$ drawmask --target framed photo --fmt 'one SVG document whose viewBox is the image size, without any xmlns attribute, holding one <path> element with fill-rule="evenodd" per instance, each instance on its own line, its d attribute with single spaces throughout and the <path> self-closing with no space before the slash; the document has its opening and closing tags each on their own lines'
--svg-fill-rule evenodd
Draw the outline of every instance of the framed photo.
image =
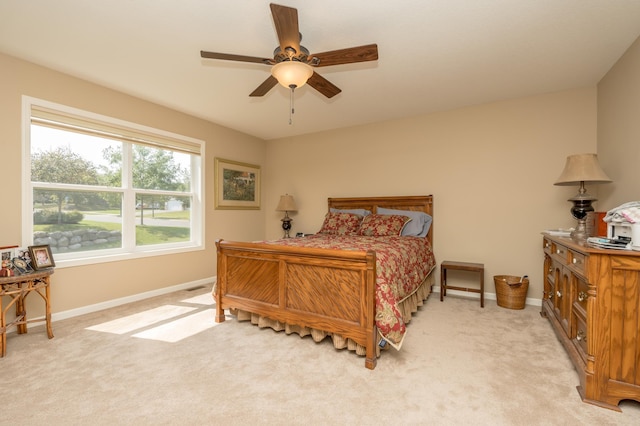
<svg viewBox="0 0 640 426">
<path fill-rule="evenodd" d="M 22 259 L 26 261 L 30 264 L 31 262 L 30 251 L 29 253 L 28 247 L 19 247 L 14 250 L 14 256 Z"/>
<path fill-rule="evenodd" d="M 28 273 L 33 271 L 30 253 L 28 247 L 20 247 L 14 249 L 14 256 L 15 256 L 12 260 L 15 269 L 21 273 Z"/>
<path fill-rule="evenodd" d="M 31 266 L 36 270 L 43 269 L 56 266 L 55 264 L 51 250 L 49 245 L 40 245 L 38 246 L 29 246 L 28 248 L 31 260 Z"/>
<path fill-rule="evenodd" d="M 215 209 L 260 209 L 261 178 L 260 173 L 260 166 L 223 159 L 219 158 L 215 158 L 214 166 L 215 172 Z"/>
<path fill-rule="evenodd" d="M 0 247 L 0 260 L 3 261 L 11 261 L 15 255 L 15 249 L 19 247 L 16 245 L 14 246 L 4 246 Z"/>
<path fill-rule="evenodd" d="M 19 257 L 14 257 L 12 260 L 12 264 L 15 271 L 17 271 L 17 274 L 25 274 L 31 272 L 32 270 L 29 263 L 25 260 Z"/>
</svg>

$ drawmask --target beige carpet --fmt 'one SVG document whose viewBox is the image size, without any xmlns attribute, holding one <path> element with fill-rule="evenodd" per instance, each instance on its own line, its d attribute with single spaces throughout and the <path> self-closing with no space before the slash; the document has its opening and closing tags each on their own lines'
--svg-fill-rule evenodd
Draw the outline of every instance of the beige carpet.
<svg viewBox="0 0 640 426">
<path fill-rule="evenodd" d="M 183 291 L 92 314 L 53 323 L 55 338 L 48 341 L 43 326 L 33 327 L 28 335 L 9 334 L 7 356 L 1 360 L 0 425 L 93 425 L 272 424 L 343 424 L 358 425 L 382 423 L 442 425 L 630 425 L 640 422 L 640 403 L 624 400 L 621 413 L 582 403 L 576 390 L 578 376 L 547 322 L 533 306 L 521 311 L 500 308 L 490 300 L 482 310 L 477 301 L 450 297 L 441 303 L 435 293 L 413 318 L 402 351 L 384 351 L 374 372 L 364 368 L 364 359 L 346 351 L 335 351 L 327 339 L 318 345 L 311 340 L 229 320 L 215 325 L 209 288 L 192 291 Z"/>
</svg>

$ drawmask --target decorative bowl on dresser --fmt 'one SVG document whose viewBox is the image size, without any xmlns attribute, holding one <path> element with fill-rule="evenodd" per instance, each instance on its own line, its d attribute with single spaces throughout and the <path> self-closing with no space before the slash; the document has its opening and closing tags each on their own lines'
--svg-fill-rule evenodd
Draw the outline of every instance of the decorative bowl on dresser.
<svg viewBox="0 0 640 426">
<path fill-rule="evenodd" d="M 603 250 L 578 244 L 569 238 L 545 235 L 543 239 L 544 261 L 544 292 L 541 314 L 549 320 L 557 336 L 564 346 L 578 373 L 580 382 L 578 391 L 583 401 L 603 407 L 619 411 L 619 401 L 626 399 L 640 401 L 640 252 L 624 250 Z"/>
</svg>

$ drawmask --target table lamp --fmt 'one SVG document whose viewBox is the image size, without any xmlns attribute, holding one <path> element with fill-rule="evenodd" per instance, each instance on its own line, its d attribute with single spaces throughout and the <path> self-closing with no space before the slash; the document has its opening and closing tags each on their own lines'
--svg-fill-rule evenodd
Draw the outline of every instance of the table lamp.
<svg viewBox="0 0 640 426">
<path fill-rule="evenodd" d="M 585 186 L 585 182 L 594 183 L 609 183 L 611 180 L 602 169 L 598 163 L 597 154 L 583 154 L 571 155 L 567 157 L 565 167 L 562 173 L 554 185 L 564 186 L 575 185 L 579 185 L 578 194 L 568 200 L 574 204 L 570 211 L 573 216 L 578 222 L 577 226 L 571 234 L 571 238 L 579 242 L 583 242 L 588 238 L 586 227 L 586 218 L 588 213 L 594 211 L 591 203 L 598 200 L 586 192 Z"/>
<path fill-rule="evenodd" d="M 290 238 L 289 233 L 291 227 L 291 223 L 292 219 L 288 216 L 288 212 L 293 212 L 297 211 L 297 209 L 293 196 L 286 194 L 280 197 L 279 203 L 276 209 L 278 211 L 284 211 L 285 215 L 283 219 L 281 219 L 282 223 L 282 227 L 284 231 L 284 238 Z"/>
</svg>

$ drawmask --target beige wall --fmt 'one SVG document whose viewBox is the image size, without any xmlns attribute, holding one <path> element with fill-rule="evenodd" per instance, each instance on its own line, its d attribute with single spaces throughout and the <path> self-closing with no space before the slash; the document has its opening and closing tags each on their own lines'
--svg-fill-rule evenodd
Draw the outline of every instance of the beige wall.
<svg viewBox="0 0 640 426">
<path fill-rule="evenodd" d="M 7 56 L 0 56 L 0 136 L 2 166 L 0 170 L 0 179 L 3 183 L 2 208 L 0 212 L 0 245 L 22 244 L 21 218 L 31 212 L 21 212 L 21 104 L 23 95 L 34 97 L 184 135 L 206 141 L 205 174 L 205 242 L 206 250 L 181 254 L 66 268 L 57 268 L 52 280 L 53 313 L 65 311 L 176 285 L 207 280 L 215 275 L 215 238 L 243 240 L 262 238 L 265 232 L 263 211 L 214 211 L 214 195 L 213 178 L 214 156 L 263 165 L 266 151 L 263 141 L 228 129 L 112 90 Z"/>
<path fill-rule="evenodd" d="M 608 210 L 629 201 L 640 201 L 640 39 L 638 39 L 612 68 L 598 85 L 598 151 L 600 163 L 614 183 L 603 185 L 600 191 L 600 205 L 603 210 Z"/>
<path fill-rule="evenodd" d="M 640 132 L 638 121 L 632 114 L 640 110 L 639 90 L 640 48 L 637 41 L 598 86 L 494 103 L 428 115 L 266 142 L 109 89 L 0 54 L 0 138 L 2 165 L 0 176 L 4 182 L 19 182 L 21 146 L 21 95 L 27 95 L 205 140 L 206 250 L 201 252 L 55 270 L 53 291 L 54 313 L 169 286 L 209 278 L 215 274 L 214 239 L 243 240 L 281 237 L 281 213 L 274 210 L 281 193 L 294 194 L 300 211 L 293 215 L 293 232 L 316 232 L 326 210 L 327 196 L 400 195 L 433 194 L 435 198 L 435 247 L 438 260 L 465 260 L 485 263 L 488 292 L 493 292 L 493 274 L 529 274 L 532 280 L 528 298 L 539 299 L 542 293 L 541 229 L 573 226 L 566 199 L 574 195 L 576 188 L 552 186 L 562 169 L 566 155 L 598 151 L 603 167 L 616 183 L 589 190 L 600 195 L 599 211 L 637 198 L 638 149 L 634 139 Z M 218 211 L 213 209 L 213 156 L 263 165 L 262 211 Z M 0 245 L 21 244 L 21 187 L 6 184 L 0 221 Z"/>
<path fill-rule="evenodd" d="M 485 263 L 487 292 L 495 293 L 492 276 L 499 274 L 528 275 L 532 278 L 528 298 L 540 299 L 542 295 L 542 268 L 541 231 L 547 228 L 572 226 L 569 198 L 578 190 L 573 187 L 559 187 L 552 185 L 561 172 L 567 155 L 596 150 L 596 88 L 592 87 L 489 104 L 399 120 L 278 140 L 268 141 L 266 168 L 269 173 L 269 185 L 264 192 L 268 238 L 281 237 L 280 212 L 274 211 L 280 194 L 294 194 L 299 210 L 293 217 L 293 232 L 316 232 L 326 214 L 326 197 L 384 195 L 434 195 L 434 245 L 438 262 L 446 259 Z"/>
</svg>

